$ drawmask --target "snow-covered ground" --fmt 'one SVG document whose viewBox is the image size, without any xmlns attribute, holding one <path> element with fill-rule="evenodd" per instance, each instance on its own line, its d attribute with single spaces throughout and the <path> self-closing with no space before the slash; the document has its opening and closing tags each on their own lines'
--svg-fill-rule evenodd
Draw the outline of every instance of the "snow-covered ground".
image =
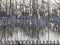
<svg viewBox="0 0 60 45">
<path fill-rule="evenodd" d="M 34 40 L 32 41 L 37 40 L 37 38 L 33 38 L 33 39 L 30 37 L 26 35 L 20 30 L 23 30 L 19 28 L 18 31 L 18 33 L 13 34 L 13 37 L 9 37 L 8 40 L 12 40 L 11 39 L 15 41 L 16 40 L 20 41 L 21 40 Z M 56 32 L 49 31 L 49 41 L 53 41 L 51 42 L 55 41 L 57 43 L 58 40 L 60 43 L 60 35 L 56 34 L 58 33 Z M 48 31 L 44 32 L 44 33 L 43 37 L 40 33 L 39 35 L 39 39 L 42 41 L 45 40 L 43 41 L 48 41 Z M 33 33 L 34 33 L 34 32 L 33 31 Z"/>
</svg>

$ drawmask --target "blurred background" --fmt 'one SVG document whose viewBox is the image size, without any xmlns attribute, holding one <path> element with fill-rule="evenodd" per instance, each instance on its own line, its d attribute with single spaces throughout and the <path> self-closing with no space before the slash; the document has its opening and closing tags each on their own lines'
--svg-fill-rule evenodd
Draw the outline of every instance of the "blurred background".
<svg viewBox="0 0 60 45">
<path fill-rule="evenodd" d="M 57 43 L 58 41 L 60 44 L 60 1 L 58 0 L 0 0 L 0 41 L 4 41 L 2 42 L 7 41 L 26 41 L 26 40 L 30 41 L 30 40 L 34 41 L 34 42 L 38 40 L 38 41 L 45 42 L 47 41 L 50 42 L 52 41 Z"/>
</svg>

